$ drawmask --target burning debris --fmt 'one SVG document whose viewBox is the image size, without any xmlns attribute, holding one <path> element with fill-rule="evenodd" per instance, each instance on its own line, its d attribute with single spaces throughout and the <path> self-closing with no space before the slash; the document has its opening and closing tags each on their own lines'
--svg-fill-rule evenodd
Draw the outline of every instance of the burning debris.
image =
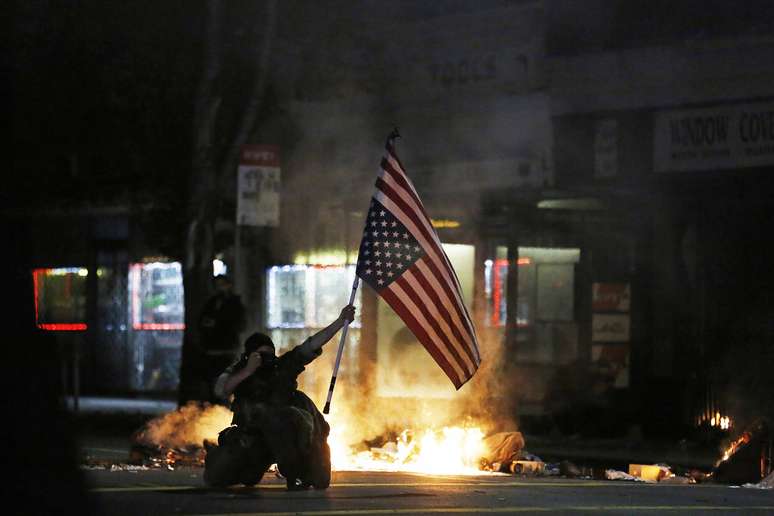
<svg viewBox="0 0 774 516">
<path fill-rule="evenodd" d="M 446 426 L 439 429 L 407 429 L 390 437 L 352 443 L 352 435 L 346 422 L 335 420 L 331 421 L 332 432 L 329 438 L 333 470 L 376 471 L 403 471 L 436 474 L 485 474 L 493 471 L 526 473 L 539 468 L 522 465 L 522 469 L 513 469 L 524 447 L 524 438 L 520 432 L 502 432 L 486 437 L 479 426 Z M 205 441 L 216 442 L 219 431 L 230 425 L 232 414 L 225 406 L 190 403 L 185 406 L 150 421 L 133 435 L 129 462 L 136 465 L 172 469 L 181 466 L 202 466 L 206 455 Z"/>
<path fill-rule="evenodd" d="M 132 446 L 130 452 L 130 463 L 172 469 L 179 466 L 203 466 L 206 454 L 204 441 L 217 442 L 218 433 L 230 424 L 233 413 L 225 407 L 219 405 L 201 404 L 191 402 L 181 408 L 153 419 L 132 436 Z"/>
<path fill-rule="evenodd" d="M 715 481 L 736 484 L 755 483 L 759 482 L 770 474 L 774 468 L 772 461 L 772 454 L 774 450 L 774 437 L 771 432 L 770 426 L 763 420 L 757 420 L 728 444 L 720 459 L 716 463 L 711 474 Z"/>
<path fill-rule="evenodd" d="M 772 436 L 767 425 L 759 421 L 730 441 L 709 474 L 695 469 L 674 471 L 666 464 L 630 464 L 628 472 L 598 467 L 579 467 L 566 460 L 555 464 L 547 463 L 526 451 L 524 436 L 518 431 L 502 432 L 486 435 L 482 427 L 470 423 L 460 426 L 429 427 L 392 432 L 383 431 L 382 436 L 369 440 L 363 439 L 355 419 L 349 420 L 343 412 L 331 417 L 332 432 L 329 438 L 333 471 L 381 471 L 438 474 L 483 474 L 500 473 L 520 475 L 559 475 L 569 478 L 581 478 L 687 484 L 713 481 L 740 485 L 760 482 L 772 473 Z M 182 466 L 202 467 L 206 456 L 205 442 L 216 442 L 219 431 L 230 425 L 232 414 L 226 407 L 216 405 L 190 403 L 185 406 L 150 421 L 133 435 L 129 463 L 137 466 L 172 469 Z"/>
</svg>

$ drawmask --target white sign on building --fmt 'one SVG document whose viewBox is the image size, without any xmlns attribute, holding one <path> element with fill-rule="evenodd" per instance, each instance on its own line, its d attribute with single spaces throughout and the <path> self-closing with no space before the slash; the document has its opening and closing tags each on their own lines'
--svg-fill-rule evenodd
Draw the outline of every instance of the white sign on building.
<svg viewBox="0 0 774 516">
<path fill-rule="evenodd" d="M 655 114 L 654 127 L 654 167 L 656 172 L 731 169 L 774 165 L 774 102 L 735 104 L 685 110 L 660 111 Z"/>
<path fill-rule="evenodd" d="M 279 151 L 277 147 L 268 145 L 244 145 L 241 150 L 237 181 L 237 224 L 247 226 L 268 226 L 275 227 L 279 225 L 280 202 L 280 187 L 281 181 L 279 161 Z"/>
</svg>

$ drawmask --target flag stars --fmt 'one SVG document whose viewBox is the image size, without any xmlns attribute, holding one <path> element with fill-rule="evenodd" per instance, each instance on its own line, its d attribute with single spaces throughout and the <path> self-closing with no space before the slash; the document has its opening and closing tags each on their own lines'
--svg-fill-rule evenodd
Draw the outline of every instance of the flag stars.
<svg viewBox="0 0 774 516">
<path fill-rule="evenodd" d="M 421 256 L 423 251 L 421 246 L 408 229 L 395 215 L 377 201 L 373 199 L 365 225 L 358 263 L 358 275 L 380 291 L 401 276 Z"/>
</svg>

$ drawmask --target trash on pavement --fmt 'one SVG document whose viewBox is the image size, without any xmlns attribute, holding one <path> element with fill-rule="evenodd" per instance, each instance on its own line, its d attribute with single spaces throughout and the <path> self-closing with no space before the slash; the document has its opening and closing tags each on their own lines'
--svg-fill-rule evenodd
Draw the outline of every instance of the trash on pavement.
<svg viewBox="0 0 774 516">
<path fill-rule="evenodd" d="M 542 461 L 538 461 L 516 460 L 511 463 L 510 468 L 511 473 L 515 474 L 534 475 L 540 475 L 544 473 L 545 469 L 545 465 Z"/>
<path fill-rule="evenodd" d="M 640 477 L 632 475 L 622 471 L 610 469 L 605 470 L 605 475 L 608 480 L 622 480 L 639 482 L 643 482 L 654 483 L 655 481 L 650 480 L 646 480 Z"/>
<path fill-rule="evenodd" d="M 668 467 L 661 465 L 633 464 L 629 464 L 628 474 L 633 476 L 641 478 L 645 480 L 657 482 L 666 477 L 672 476 L 672 472 Z"/>
</svg>

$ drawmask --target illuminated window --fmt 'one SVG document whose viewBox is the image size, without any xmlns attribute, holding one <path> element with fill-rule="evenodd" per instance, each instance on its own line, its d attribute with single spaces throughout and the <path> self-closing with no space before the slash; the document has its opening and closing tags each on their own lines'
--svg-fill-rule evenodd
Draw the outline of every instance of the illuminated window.
<svg viewBox="0 0 774 516">
<path fill-rule="evenodd" d="M 184 304 L 182 271 L 180 263 L 176 262 L 165 263 L 161 262 L 151 263 L 132 263 L 129 268 L 129 291 L 132 328 L 136 330 L 181 330 L 185 329 L 184 318 Z"/>
<path fill-rule="evenodd" d="M 34 295 L 36 324 L 40 329 L 52 331 L 82 331 L 87 329 L 86 318 L 86 297 L 88 270 L 84 268 L 72 267 L 70 268 L 49 268 L 33 270 Z"/>
<path fill-rule="evenodd" d="M 338 317 L 341 309 L 348 301 L 355 275 L 355 266 L 288 265 L 271 267 L 267 273 L 267 293 L 268 327 L 273 329 L 288 328 L 304 328 L 313 329 L 325 327 Z M 359 314 L 352 323 L 352 327 L 360 327 Z M 359 291 L 355 303 L 359 307 Z"/>
<path fill-rule="evenodd" d="M 508 252 L 506 247 L 497 247 L 495 260 L 485 260 L 485 293 L 487 301 L 487 325 L 494 327 L 504 327 L 507 319 L 507 287 L 509 268 Z M 519 295 L 519 300 L 517 318 L 517 325 L 522 327 L 530 325 L 530 308 L 528 303 L 524 302 L 524 293 L 530 290 L 530 269 L 532 265 L 532 259 L 528 257 L 519 257 L 516 262 L 519 267 L 519 281 L 518 285 Z"/>
</svg>

